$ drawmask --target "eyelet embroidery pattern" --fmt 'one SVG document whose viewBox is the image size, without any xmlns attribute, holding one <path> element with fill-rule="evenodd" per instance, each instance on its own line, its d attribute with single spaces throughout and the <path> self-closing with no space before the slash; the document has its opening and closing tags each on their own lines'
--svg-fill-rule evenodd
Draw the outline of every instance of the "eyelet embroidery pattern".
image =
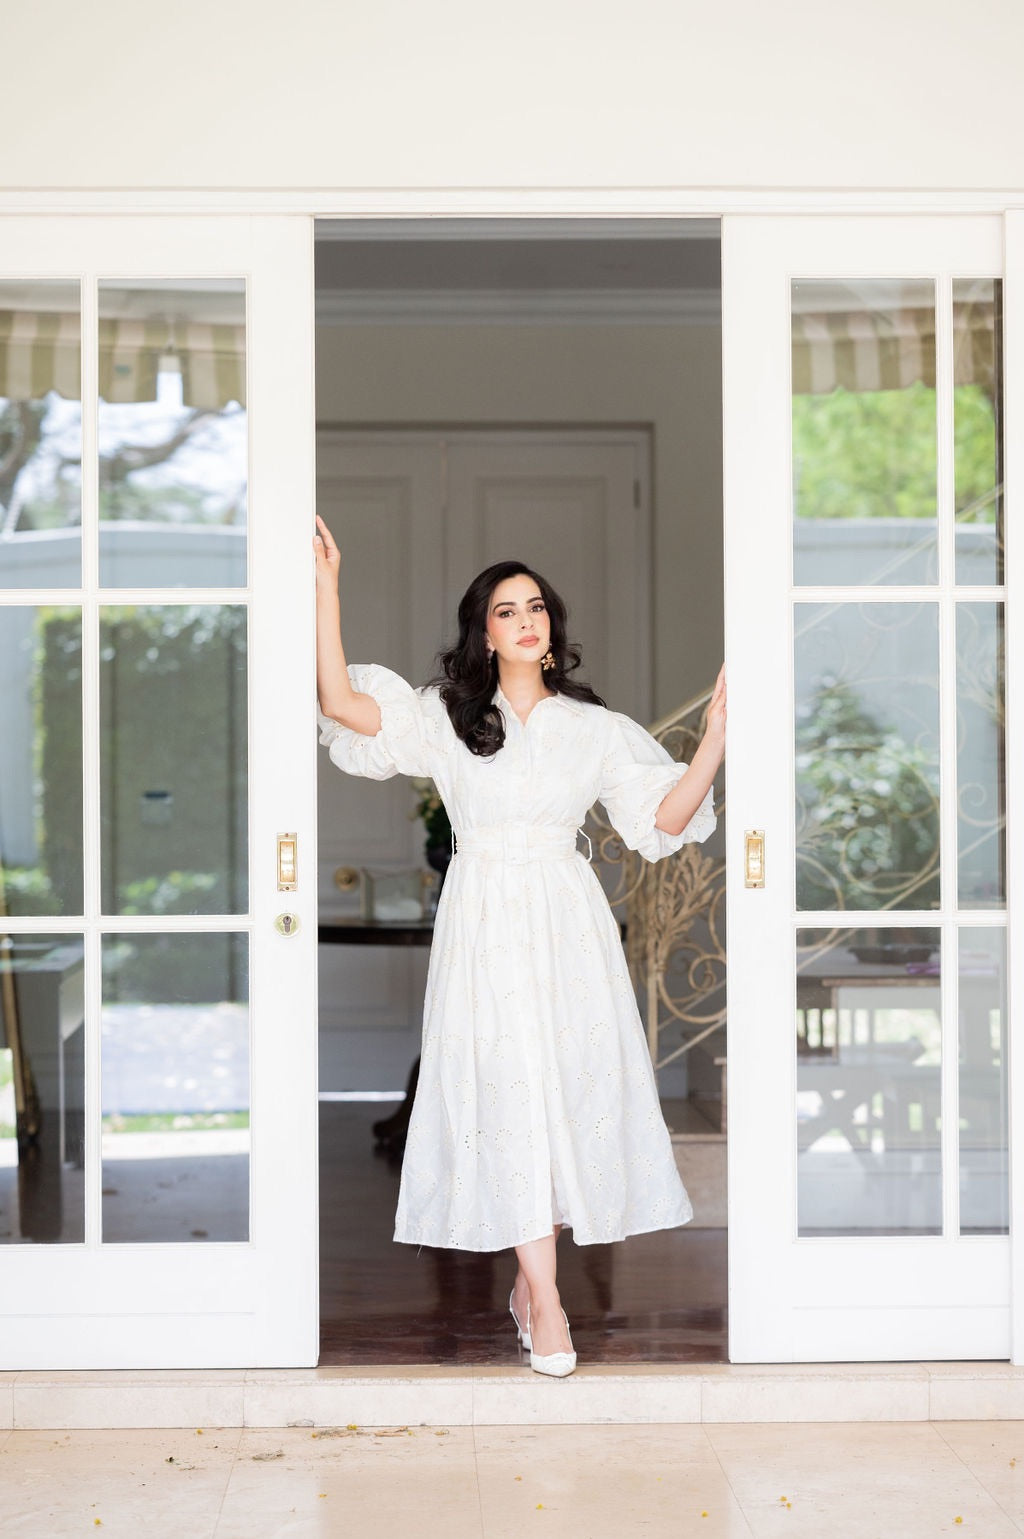
<svg viewBox="0 0 1024 1539">
<path fill-rule="evenodd" d="M 685 773 L 641 727 L 615 712 L 558 697 L 542 702 L 524 726 L 504 705 L 507 744 L 489 760 L 470 754 L 456 737 L 436 689 L 417 690 L 377 664 L 350 667 L 354 688 L 373 696 L 381 707 L 381 730 L 371 739 L 321 717 L 322 741 L 340 770 L 380 780 L 399 774 L 433 777 L 456 830 L 467 836 L 447 872 L 427 977 L 420 1076 L 403 1167 L 394 1238 L 411 1244 L 493 1251 L 549 1233 L 553 1222 L 567 1224 L 581 1245 L 685 1223 L 692 1215 L 659 1106 L 649 1054 L 615 923 L 595 874 L 576 847 L 576 831 L 597 799 L 625 843 L 652 861 L 710 833 L 715 824 L 710 795 L 679 837 L 654 829 L 654 815 L 664 795 Z"/>
</svg>

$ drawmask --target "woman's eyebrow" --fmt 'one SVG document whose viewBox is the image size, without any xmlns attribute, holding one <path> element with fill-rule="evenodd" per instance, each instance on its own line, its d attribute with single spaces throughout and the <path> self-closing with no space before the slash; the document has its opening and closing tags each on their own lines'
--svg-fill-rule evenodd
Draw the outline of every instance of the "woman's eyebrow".
<svg viewBox="0 0 1024 1539">
<path fill-rule="evenodd" d="M 493 606 L 492 612 L 505 607 L 516 608 L 515 601 L 505 600 L 507 601 L 501 601 Z M 531 604 L 537 602 L 544 602 L 541 594 L 537 594 L 523 602 L 526 604 Z"/>
</svg>

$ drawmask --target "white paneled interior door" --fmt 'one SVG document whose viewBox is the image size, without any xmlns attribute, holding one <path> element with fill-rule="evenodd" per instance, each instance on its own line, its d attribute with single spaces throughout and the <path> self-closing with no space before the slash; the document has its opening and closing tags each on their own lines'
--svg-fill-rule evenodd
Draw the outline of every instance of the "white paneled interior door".
<svg viewBox="0 0 1024 1539">
<path fill-rule="evenodd" d="M 433 674 L 437 651 L 450 640 L 459 597 L 478 570 L 500 559 L 519 559 L 547 575 L 569 604 L 571 634 L 584 645 L 584 674 L 614 707 L 646 721 L 651 703 L 649 439 L 640 431 L 393 431 L 321 432 L 318 439 L 318 507 L 341 545 L 343 629 L 348 659 L 383 663 L 418 685 Z M 321 949 L 321 1087 L 327 1091 L 400 1089 L 418 1049 L 426 952 L 347 946 Z M 423 825 L 410 819 L 414 801 L 406 780 L 375 783 L 342 776 L 320 755 L 320 900 L 324 916 L 356 911 L 358 899 L 339 894 L 333 876 L 339 867 L 391 870 L 423 867 Z"/>
<path fill-rule="evenodd" d="M 1004 540 L 1002 226 L 997 218 L 732 218 L 723 224 L 727 641 L 730 686 L 728 904 L 730 1354 L 734 1361 L 999 1358 L 1010 1356 L 1010 1259 L 1007 1107 L 1011 1028 L 1005 830 L 1008 799 L 1019 793 L 1005 772 L 1003 658 L 1011 546 Z M 745 867 L 747 836 L 763 833 L 763 882 Z"/>
<path fill-rule="evenodd" d="M 303 218 L 134 218 L 4 219 L 0 249 L 0 435 L 17 449 L 5 458 L 0 507 L 0 1013 L 0 1366 L 6 1369 L 313 1365 L 318 1356 L 314 752 L 310 726 L 313 685 L 312 222 Z M 287 834 L 298 865 L 278 866 L 278 836 Z"/>
</svg>

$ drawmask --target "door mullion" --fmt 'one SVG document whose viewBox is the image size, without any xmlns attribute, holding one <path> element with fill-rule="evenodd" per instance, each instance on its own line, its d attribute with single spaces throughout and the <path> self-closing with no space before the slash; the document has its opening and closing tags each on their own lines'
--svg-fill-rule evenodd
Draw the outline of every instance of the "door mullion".
<svg viewBox="0 0 1024 1539">
<path fill-rule="evenodd" d="M 85 1203 L 85 1242 L 88 1249 L 99 1246 L 101 1233 L 102 1139 L 101 1032 L 101 937 L 96 924 L 101 911 L 100 707 L 99 609 L 97 600 L 99 553 L 98 397 L 98 288 L 96 274 L 88 273 L 82 279 L 82 596 L 83 826 L 85 1026 L 84 1085 Z"/>
<path fill-rule="evenodd" d="M 936 284 L 936 486 L 939 594 L 939 830 L 941 910 L 942 916 L 940 970 L 941 981 L 940 1148 L 942 1183 L 943 1235 L 950 1241 L 959 1233 L 959 1061 L 958 1025 L 957 855 L 956 628 L 955 585 L 955 503 L 954 480 L 952 276 L 943 273 Z"/>
</svg>

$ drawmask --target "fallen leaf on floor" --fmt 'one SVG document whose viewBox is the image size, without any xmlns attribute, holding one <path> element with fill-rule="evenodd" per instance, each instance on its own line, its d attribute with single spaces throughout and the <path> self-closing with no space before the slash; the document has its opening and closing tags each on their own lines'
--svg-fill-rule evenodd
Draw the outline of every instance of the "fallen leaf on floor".
<svg viewBox="0 0 1024 1539">
<path fill-rule="evenodd" d="M 963 1523 L 963 1517 L 958 1515 L 954 1519 L 954 1523 L 959 1525 Z"/>
<path fill-rule="evenodd" d="M 318 1494 L 320 1499 L 325 1499 L 327 1495 L 327 1493 L 323 1492 Z"/>
<path fill-rule="evenodd" d="M 253 1461 L 260 1462 L 272 1461 L 284 1457 L 284 1449 L 279 1449 L 274 1451 L 254 1454 L 252 1457 Z"/>
</svg>

